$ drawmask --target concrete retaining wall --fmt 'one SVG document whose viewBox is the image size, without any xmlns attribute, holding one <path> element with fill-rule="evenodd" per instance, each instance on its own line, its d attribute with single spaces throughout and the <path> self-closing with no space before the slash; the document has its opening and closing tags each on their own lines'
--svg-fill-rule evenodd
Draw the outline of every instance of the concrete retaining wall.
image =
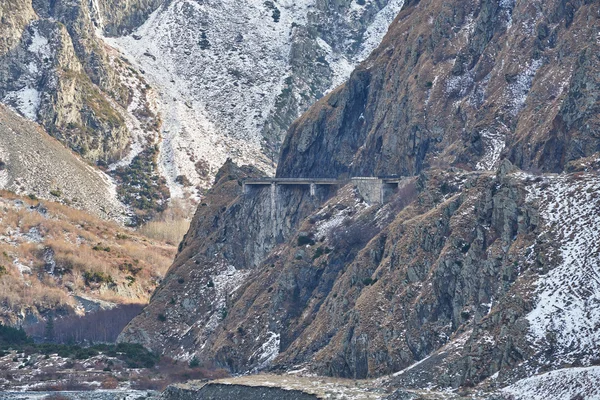
<svg viewBox="0 0 600 400">
<path fill-rule="evenodd" d="M 175 386 L 168 387 L 163 393 L 160 399 L 165 400 L 234 400 L 236 399 L 242 400 L 317 400 L 319 397 L 296 390 L 287 390 L 279 388 L 221 384 L 215 383 L 208 383 L 200 388 L 186 388 Z"/>
</svg>

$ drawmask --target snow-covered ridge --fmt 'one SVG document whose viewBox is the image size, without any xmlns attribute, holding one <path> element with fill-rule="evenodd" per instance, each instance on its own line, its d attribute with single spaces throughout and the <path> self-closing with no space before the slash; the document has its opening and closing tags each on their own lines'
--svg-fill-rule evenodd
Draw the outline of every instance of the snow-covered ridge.
<svg viewBox="0 0 600 400">
<path fill-rule="evenodd" d="M 266 156 L 263 137 L 265 126 L 273 123 L 277 100 L 294 78 L 291 58 L 305 56 L 291 53 L 297 26 L 318 25 L 318 29 L 327 22 L 336 18 L 345 26 L 358 26 L 365 14 L 379 10 L 365 29 L 360 44 L 356 46 L 354 32 L 348 32 L 336 42 L 324 34 L 314 43 L 308 43 L 302 51 L 316 51 L 325 53 L 324 61 L 331 72 L 330 89 L 346 80 L 353 68 L 379 44 L 389 25 L 404 4 L 403 0 L 383 2 L 366 1 L 363 6 L 351 0 L 341 8 L 345 15 L 339 16 L 336 10 L 327 9 L 317 0 L 278 0 L 270 3 L 260 0 L 230 0 L 214 1 L 175 0 L 155 11 L 144 25 L 130 36 L 105 40 L 120 51 L 144 73 L 146 79 L 159 94 L 157 105 L 163 121 L 160 164 L 175 197 L 183 195 L 183 189 L 174 181 L 178 175 L 186 175 L 194 185 L 209 185 L 218 168 L 230 157 L 240 164 L 253 164 L 269 173 L 274 171 L 272 155 Z M 312 89 L 300 84 L 291 88 L 295 99 L 310 98 L 313 102 L 321 93 L 310 93 Z"/>
</svg>

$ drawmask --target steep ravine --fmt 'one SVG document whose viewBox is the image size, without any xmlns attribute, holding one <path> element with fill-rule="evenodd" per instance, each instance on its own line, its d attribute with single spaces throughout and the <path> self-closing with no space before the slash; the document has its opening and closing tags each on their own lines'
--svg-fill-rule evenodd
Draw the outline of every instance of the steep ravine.
<svg viewBox="0 0 600 400">
<path fill-rule="evenodd" d="M 389 25 L 403 4 L 403 0 L 367 1 L 344 0 L 332 1 L 314 0 L 292 1 L 235 0 L 211 1 L 176 0 L 166 3 L 154 12 L 142 26 L 130 35 L 106 40 L 112 45 L 120 49 L 131 62 L 136 65 L 159 94 L 159 105 L 162 118 L 161 166 L 173 194 L 181 197 L 186 191 L 195 194 L 195 186 L 209 187 L 215 175 L 228 157 L 237 163 L 254 165 L 272 175 L 283 136 L 291 123 L 314 102 L 346 79 L 356 64 L 366 58 L 382 39 Z M 182 187 L 174 181 L 183 174 L 194 186 Z"/>
</svg>

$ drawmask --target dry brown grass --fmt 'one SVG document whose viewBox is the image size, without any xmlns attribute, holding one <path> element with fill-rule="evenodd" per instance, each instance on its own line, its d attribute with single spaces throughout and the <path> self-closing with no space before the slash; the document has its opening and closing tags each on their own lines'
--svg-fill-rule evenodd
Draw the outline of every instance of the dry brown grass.
<svg viewBox="0 0 600 400">
<path fill-rule="evenodd" d="M 72 294 L 78 294 L 118 303 L 145 303 L 170 265 L 176 252 L 177 237 L 183 229 L 183 222 L 176 222 L 177 228 L 169 228 L 169 217 L 174 221 L 179 221 L 177 212 L 173 212 L 160 221 L 165 227 L 162 231 L 170 234 L 156 234 L 152 237 L 145 237 L 142 231 L 137 232 L 60 204 L 48 202 L 41 202 L 0 191 L 0 267 L 4 267 L 6 272 L 0 276 L 0 320 L 13 323 L 15 316 L 25 310 L 38 314 L 49 309 L 72 309 L 75 304 Z M 52 254 L 56 264 L 53 273 L 49 273 L 48 254 Z M 35 231 L 41 235 L 41 241 L 36 239 Z M 17 266 L 26 266 L 22 273 Z M 160 238 L 171 236 L 169 240 Z"/>
<path fill-rule="evenodd" d="M 140 233 L 154 239 L 164 241 L 172 245 L 176 245 L 181 242 L 181 241 L 188 230 L 190 225 L 190 221 L 183 219 L 170 221 L 153 221 L 146 224 L 140 229 Z"/>
<path fill-rule="evenodd" d="M 150 238 L 168 243 L 172 245 L 178 245 L 188 231 L 190 224 L 189 216 L 192 215 L 193 210 L 188 206 L 181 202 L 173 201 L 171 207 L 159 215 L 155 220 L 148 223 L 141 227 L 139 231 L 144 235 Z"/>
</svg>

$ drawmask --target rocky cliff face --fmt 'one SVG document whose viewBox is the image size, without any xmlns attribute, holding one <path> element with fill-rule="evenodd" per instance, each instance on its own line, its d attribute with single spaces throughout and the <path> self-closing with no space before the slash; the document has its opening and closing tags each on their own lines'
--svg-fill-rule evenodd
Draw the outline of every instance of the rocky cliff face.
<svg viewBox="0 0 600 400">
<path fill-rule="evenodd" d="M 36 0 L 19 4 L 20 10 L 13 14 L 14 2 L 8 1 L 2 3 L 3 13 L 10 13 L 2 27 L 5 39 L 0 56 L 0 100 L 26 118 L 40 123 L 47 132 L 75 151 L 86 160 L 110 171 L 119 187 L 119 199 L 135 211 L 134 224 L 151 218 L 155 213 L 165 208 L 169 193 L 159 176 L 155 146 L 158 142 L 160 121 L 153 98 L 154 93 L 139 73 L 120 57 L 116 51 L 105 44 L 102 33 L 114 34 L 131 30 L 142 22 L 142 18 L 161 4 L 155 1 L 112 2 L 90 1 L 69 2 Z M 108 12 L 112 18 L 105 23 Z"/>
<path fill-rule="evenodd" d="M 283 134 L 295 118 L 319 98 L 345 80 L 355 65 L 366 57 L 380 42 L 389 24 L 403 4 L 403 0 L 370 1 L 334 1 L 308 0 L 300 2 L 227 1 L 217 2 L 146 0 L 91 0 L 61 1 L 33 0 L 24 3 L 2 2 L 3 40 L 0 56 L 0 100 L 27 118 L 41 123 L 49 133 L 90 161 L 115 172 L 121 200 L 138 211 L 136 221 L 145 221 L 164 208 L 169 197 L 200 197 L 201 189 L 209 187 L 220 166 L 230 157 L 242 164 L 252 164 L 272 174 Z M 158 207 L 148 207 L 150 199 L 157 200 Z M 122 178 L 124 174 L 135 177 L 134 182 Z"/>
<path fill-rule="evenodd" d="M 50 133 L 91 161 L 116 159 L 128 144 L 129 136 L 123 116 L 119 112 L 115 99 L 124 105 L 127 101 L 127 95 L 109 66 L 108 57 L 101 44 L 95 36 L 87 2 L 74 3 L 35 1 L 20 6 L 27 20 L 20 24 L 12 24 L 3 27 L 7 35 L 13 38 L 2 51 L 0 63 L 0 99 L 29 119 L 40 122 Z M 15 4 L 9 1 L 3 3 L 4 12 L 11 12 Z"/>
<path fill-rule="evenodd" d="M 542 3 L 514 1 L 453 2 L 422 1 L 408 3 L 392 25 L 384 41 L 369 59 L 359 67 L 345 85 L 328 96 L 295 123 L 286 139 L 278 171 L 280 176 L 351 175 L 416 174 L 429 166 L 457 165 L 480 170 L 493 168 L 501 157 L 507 157 L 520 168 L 558 172 L 571 160 L 593 154 L 599 149 L 594 110 L 598 101 L 595 68 L 596 33 L 599 22 L 595 3 L 555 1 Z"/>
<path fill-rule="evenodd" d="M 598 244 L 598 146 L 595 117 L 597 85 L 594 74 L 598 3 L 570 2 L 443 2 L 433 1 L 407 2 L 379 48 L 354 72 L 348 82 L 318 102 L 292 126 L 284 143 L 277 174 L 281 177 L 410 175 L 387 204 L 369 204 L 351 184 L 316 199 L 298 187 L 274 194 L 263 191 L 242 195 L 239 180 L 249 173 L 228 165 L 197 215 L 172 269 L 144 312 L 122 333 L 122 340 L 134 340 L 181 358 L 197 357 L 238 372 L 274 369 L 307 368 L 322 374 L 356 378 L 389 375 L 390 386 L 409 387 L 504 386 L 529 375 L 566 366 L 591 365 L 597 351 L 596 279 Z"/>
<path fill-rule="evenodd" d="M 93 0 L 90 2 L 92 15 L 95 23 L 107 36 L 121 36 L 127 34 L 139 27 L 145 22 L 150 14 L 160 7 L 164 3 L 168 4 L 171 0 L 127 0 L 123 1 L 119 0 Z"/>
</svg>

